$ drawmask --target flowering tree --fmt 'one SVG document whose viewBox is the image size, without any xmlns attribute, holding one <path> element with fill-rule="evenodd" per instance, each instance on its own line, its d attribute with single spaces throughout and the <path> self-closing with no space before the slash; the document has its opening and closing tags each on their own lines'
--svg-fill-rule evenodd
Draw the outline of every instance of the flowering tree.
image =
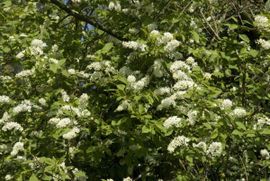
<svg viewBox="0 0 270 181">
<path fill-rule="evenodd" d="M 118 1 L 92 0 L 28 0 L 1 0 L 0 5 L 0 79 L 1 83 L 0 94 L 0 180 L 7 180 L 126 180 L 238 180 L 266 180 L 270 178 L 270 163 L 269 158 L 270 140 L 269 95 L 270 59 L 269 54 L 270 44 L 270 28 L 268 4 L 250 2 L 201 0 L 191 1 L 185 0 L 181 1 L 125 0 Z"/>
</svg>

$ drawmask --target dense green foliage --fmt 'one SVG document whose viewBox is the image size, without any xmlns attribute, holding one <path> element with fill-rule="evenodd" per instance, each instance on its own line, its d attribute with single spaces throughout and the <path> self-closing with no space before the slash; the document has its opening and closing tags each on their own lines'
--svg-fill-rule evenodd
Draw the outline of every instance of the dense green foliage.
<svg viewBox="0 0 270 181">
<path fill-rule="evenodd" d="M 102 180 L 106 181 L 119 180 L 245 180 L 268 180 L 270 176 L 270 94 L 270 20 L 270 3 L 235 0 L 218 1 L 214 0 L 110 0 L 0 0 L 0 180 Z"/>
</svg>

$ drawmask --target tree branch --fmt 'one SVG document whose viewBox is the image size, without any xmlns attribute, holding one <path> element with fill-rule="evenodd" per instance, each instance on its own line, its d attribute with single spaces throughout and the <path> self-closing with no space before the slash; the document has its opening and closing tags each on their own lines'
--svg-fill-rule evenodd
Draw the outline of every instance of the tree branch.
<svg viewBox="0 0 270 181">
<path fill-rule="evenodd" d="M 77 19 L 81 21 L 83 21 L 92 25 L 98 29 L 102 30 L 103 31 L 109 35 L 121 41 L 126 41 L 126 39 L 118 35 L 110 30 L 107 29 L 96 21 L 97 20 L 91 19 L 89 19 L 91 18 L 84 15 L 80 14 L 77 12 L 69 8 L 68 7 L 57 0 L 50 0 L 51 4 L 52 3 L 71 16 L 72 16 Z"/>
</svg>

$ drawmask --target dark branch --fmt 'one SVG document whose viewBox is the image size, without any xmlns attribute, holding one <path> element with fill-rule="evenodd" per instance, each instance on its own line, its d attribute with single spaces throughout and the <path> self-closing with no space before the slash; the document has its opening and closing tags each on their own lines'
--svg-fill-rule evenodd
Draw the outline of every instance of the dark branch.
<svg viewBox="0 0 270 181">
<path fill-rule="evenodd" d="M 83 21 L 92 25 L 98 29 L 102 30 L 103 31 L 113 37 L 117 38 L 118 40 L 125 41 L 126 39 L 122 37 L 107 29 L 96 21 L 97 20 L 89 19 L 91 18 L 78 13 L 75 11 L 69 8 L 65 5 L 61 3 L 57 0 L 50 0 L 51 4 L 52 3 L 64 11 L 71 16 L 72 16 L 77 19 L 81 21 Z"/>
</svg>

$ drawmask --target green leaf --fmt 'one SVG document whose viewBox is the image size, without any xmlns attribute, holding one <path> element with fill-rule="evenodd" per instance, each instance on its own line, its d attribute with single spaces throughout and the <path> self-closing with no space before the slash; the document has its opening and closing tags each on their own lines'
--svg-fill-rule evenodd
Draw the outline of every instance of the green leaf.
<svg viewBox="0 0 270 181">
<path fill-rule="evenodd" d="M 270 135 L 270 129 L 263 129 L 260 133 L 263 135 Z"/>
<path fill-rule="evenodd" d="M 241 122 L 237 121 L 236 124 L 238 129 L 246 130 L 246 129 L 245 125 Z"/>
<path fill-rule="evenodd" d="M 198 33 L 194 31 L 190 32 L 192 33 L 192 36 L 195 41 L 195 42 L 199 43 L 200 37 Z"/>
<path fill-rule="evenodd" d="M 250 41 L 247 35 L 243 34 L 240 34 L 239 36 L 241 40 L 242 40 L 247 43 L 251 42 Z"/>
<path fill-rule="evenodd" d="M 39 181 L 39 180 L 36 176 L 35 174 L 32 174 L 29 180 L 30 181 Z"/>
</svg>

